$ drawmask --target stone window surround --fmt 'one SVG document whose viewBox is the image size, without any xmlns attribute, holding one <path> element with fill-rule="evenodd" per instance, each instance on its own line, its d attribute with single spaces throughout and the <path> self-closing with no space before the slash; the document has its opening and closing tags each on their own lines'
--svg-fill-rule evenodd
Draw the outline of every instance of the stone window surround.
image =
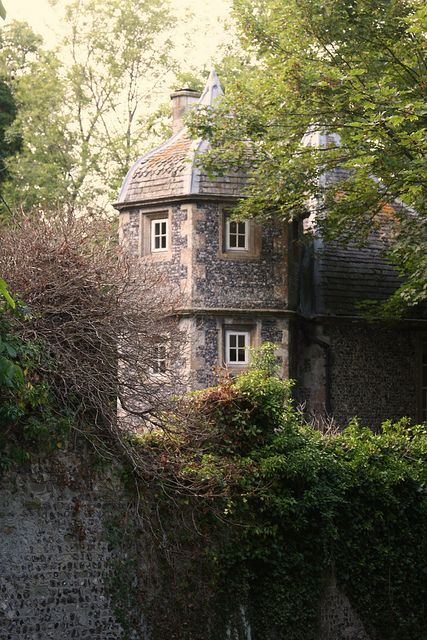
<svg viewBox="0 0 427 640">
<path fill-rule="evenodd" d="M 161 261 L 170 260 L 172 256 L 172 244 L 171 240 L 172 226 L 172 208 L 162 208 L 140 211 L 139 238 L 139 256 L 144 257 L 149 257 L 154 261 Z M 166 220 L 167 224 L 167 248 L 160 250 L 152 250 L 152 223 L 159 220 Z"/>
<path fill-rule="evenodd" d="M 239 318 L 219 318 L 217 322 L 218 336 L 218 361 L 222 366 L 226 367 L 232 371 L 237 373 L 246 370 L 249 362 L 239 363 L 228 362 L 226 351 L 227 344 L 227 332 L 247 333 L 249 336 L 249 347 L 253 348 L 261 344 L 261 335 L 262 321 L 258 319 L 254 321 Z"/>
<path fill-rule="evenodd" d="M 261 252 L 261 227 L 251 220 L 245 220 L 246 224 L 247 237 L 245 249 L 229 248 L 227 238 L 228 227 L 227 220 L 230 216 L 230 209 L 226 207 L 220 209 L 219 238 L 219 251 L 218 258 L 225 260 L 240 260 L 259 259 Z"/>
</svg>

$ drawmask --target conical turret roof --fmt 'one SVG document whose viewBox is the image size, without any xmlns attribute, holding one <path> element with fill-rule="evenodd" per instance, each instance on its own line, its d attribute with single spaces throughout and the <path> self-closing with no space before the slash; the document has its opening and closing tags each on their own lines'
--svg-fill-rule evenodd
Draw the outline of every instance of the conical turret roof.
<svg viewBox="0 0 427 640">
<path fill-rule="evenodd" d="M 187 126 L 183 127 L 163 144 L 139 158 L 130 169 L 123 183 L 116 206 L 121 209 L 128 205 L 134 205 L 157 200 L 166 201 L 171 198 L 175 198 L 190 195 L 197 195 L 223 197 L 236 197 L 240 195 L 244 181 L 244 175 L 240 173 L 229 174 L 223 177 L 211 178 L 202 173 L 196 161 L 198 155 L 208 148 L 208 144 L 201 139 L 195 140 L 191 138 Z M 222 86 L 216 73 L 212 68 L 205 87 L 198 101 L 196 108 L 209 106 L 213 107 L 223 94 Z"/>
</svg>

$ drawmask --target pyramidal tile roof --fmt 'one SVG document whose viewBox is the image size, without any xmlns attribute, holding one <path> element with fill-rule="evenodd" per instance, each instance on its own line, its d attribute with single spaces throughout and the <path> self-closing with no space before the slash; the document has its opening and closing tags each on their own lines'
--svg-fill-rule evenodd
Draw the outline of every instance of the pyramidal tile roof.
<svg viewBox="0 0 427 640">
<path fill-rule="evenodd" d="M 196 161 L 196 156 L 208 148 L 208 144 L 201 139 L 195 140 L 191 138 L 188 128 L 184 125 L 181 129 L 163 144 L 139 158 L 130 169 L 122 185 L 116 206 L 122 209 L 125 204 L 143 203 L 159 199 L 166 200 L 173 197 L 199 194 L 217 196 L 239 196 L 245 181 L 245 176 L 241 173 L 233 173 L 220 177 L 209 177 L 202 172 Z M 216 71 L 212 68 L 196 108 L 210 106 L 214 108 L 215 104 L 224 94 Z"/>
</svg>

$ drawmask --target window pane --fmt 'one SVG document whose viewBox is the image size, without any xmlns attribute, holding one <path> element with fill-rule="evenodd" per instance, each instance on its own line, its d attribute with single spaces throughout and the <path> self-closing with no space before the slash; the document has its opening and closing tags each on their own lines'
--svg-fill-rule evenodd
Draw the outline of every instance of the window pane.
<svg viewBox="0 0 427 640">
<path fill-rule="evenodd" d="M 230 234 L 229 239 L 229 247 L 232 248 L 236 248 L 237 246 L 237 236 L 234 234 Z"/>
<path fill-rule="evenodd" d="M 240 249 L 244 250 L 247 246 L 247 222 L 238 221 L 232 220 L 228 220 L 226 226 L 227 237 L 226 240 L 226 245 L 228 249 Z"/>
<path fill-rule="evenodd" d="M 153 373 L 166 373 L 166 344 L 159 343 L 154 345 L 153 359 L 152 368 Z"/>
<path fill-rule="evenodd" d="M 244 364 L 248 362 L 248 348 L 250 345 L 250 341 L 249 332 L 243 331 L 226 331 L 226 362 L 233 364 Z"/>
<path fill-rule="evenodd" d="M 167 250 L 168 242 L 167 238 L 168 232 L 168 223 L 167 219 L 162 219 L 158 220 L 152 220 L 151 225 L 152 236 L 151 241 L 151 249 L 155 251 L 160 251 Z"/>
</svg>

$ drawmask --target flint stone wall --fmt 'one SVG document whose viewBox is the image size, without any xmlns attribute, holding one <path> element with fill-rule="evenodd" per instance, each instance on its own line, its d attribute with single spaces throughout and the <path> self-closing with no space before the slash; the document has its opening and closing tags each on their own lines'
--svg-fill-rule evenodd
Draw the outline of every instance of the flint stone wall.
<svg viewBox="0 0 427 640">
<path fill-rule="evenodd" d="M 341 424 L 355 414 L 364 426 L 377 427 L 385 419 L 397 420 L 403 416 L 408 416 L 415 421 L 417 417 L 417 375 L 418 355 L 420 347 L 418 332 L 403 328 L 386 328 L 359 324 L 351 326 L 339 324 L 330 329 L 333 350 L 331 378 L 332 396 L 332 405 L 336 419 Z"/>
<path fill-rule="evenodd" d="M 135 541 L 141 531 L 140 524 L 129 532 L 130 501 L 116 473 L 95 471 L 92 458 L 84 447 L 38 459 L 26 468 L 5 473 L 0 479 L 0 640 L 149 640 L 150 636 L 144 617 L 143 584 L 138 582 L 138 576 L 142 574 L 148 583 L 158 584 L 158 567 L 153 565 L 153 549 Z M 349 602 L 332 581 L 326 587 L 319 615 L 319 640 L 369 640 L 358 617 L 352 609 Z M 189 640 L 185 630 L 175 636 L 179 640 Z M 166 614 L 160 600 L 157 604 L 160 618 Z M 116 529 L 111 539 L 111 526 Z"/>
<path fill-rule="evenodd" d="M 115 612 L 117 603 L 113 603 L 108 588 L 118 564 L 126 561 L 127 549 L 114 548 L 109 544 L 107 532 L 112 513 L 116 513 L 126 499 L 121 486 L 112 474 L 100 474 L 93 471 L 90 458 L 83 452 L 56 453 L 51 459 L 40 459 L 27 468 L 6 473 L 0 479 L 0 636 L 2 640 L 120 640 L 126 636 Z M 144 635 L 131 634 L 126 637 L 143 640 Z M 141 616 L 140 631 L 144 627 Z"/>
<path fill-rule="evenodd" d="M 352 418 L 357 417 L 362 425 L 376 428 L 387 419 L 395 421 L 405 416 L 417 421 L 417 405 L 420 345 L 423 333 L 413 328 L 405 326 L 379 325 L 360 322 L 347 323 L 330 321 L 321 327 L 307 324 L 299 334 L 298 349 L 298 365 L 294 374 L 298 381 L 297 390 L 297 400 L 306 402 L 306 408 L 309 413 L 321 415 L 327 410 L 341 428 Z"/>
<path fill-rule="evenodd" d="M 196 306 L 258 309 L 259 308 L 284 309 L 287 304 L 287 262 L 284 258 L 287 246 L 287 235 L 285 225 L 281 223 L 260 228 L 249 222 L 252 248 L 245 257 L 224 251 L 224 205 L 216 203 L 199 203 L 194 213 L 194 284 L 194 302 Z"/>
</svg>

